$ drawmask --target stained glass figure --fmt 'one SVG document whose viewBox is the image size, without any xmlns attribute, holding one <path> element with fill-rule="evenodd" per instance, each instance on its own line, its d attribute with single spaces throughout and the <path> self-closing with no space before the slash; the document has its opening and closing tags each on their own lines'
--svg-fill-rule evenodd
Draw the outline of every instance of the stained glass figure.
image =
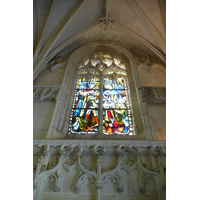
<svg viewBox="0 0 200 200">
<path fill-rule="evenodd" d="M 99 78 L 95 77 L 96 78 L 92 78 L 88 80 L 84 77 L 80 77 L 77 82 L 76 90 L 77 89 L 99 89 Z"/>
<path fill-rule="evenodd" d="M 103 108 L 106 109 L 127 109 L 127 92 L 124 90 L 105 90 L 103 93 Z"/>
<path fill-rule="evenodd" d="M 124 78 L 117 78 L 116 80 L 112 80 L 112 79 L 111 77 L 108 77 L 104 78 L 103 88 L 106 89 L 127 89 L 127 86 Z"/>
<path fill-rule="evenodd" d="M 126 80 L 122 77 L 119 77 L 115 79 L 110 77 L 106 77 L 104 78 L 103 87 L 103 133 L 107 135 L 120 134 L 129 134 L 130 130 L 130 127 L 132 130 L 132 125 L 130 113 L 129 101 L 128 97 Z"/>
<path fill-rule="evenodd" d="M 103 133 L 107 135 L 116 134 L 128 134 L 129 132 L 129 118 L 127 112 L 127 110 L 104 110 L 103 113 Z"/>
<path fill-rule="evenodd" d="M 98 132 L 98 123 L 99 117 L 98 113 L 99 103 L 99 78 L 95 77 L 88 79 L 85 77 L 79 77 L 77 80 L 76 90 L 75 91 L 72 109 L 69 128 L 71 133 L 82 134 L 93 134 Z"/>
<path fill-rule="evenodd" d="M 72 114 L 70 124 L 72 134 L 73 133 L 83 134 L 87 133 L 88 134 L 97 133 L 98 131 L 98 121 L 99 119 L 98 110 L 86 109 L 76 109 L 74 113 Z M 79 110 L 79 112 L 75 112 L 78 110 Z M 74 111 L 72 108 L 72 112 Z"/>
</svg>

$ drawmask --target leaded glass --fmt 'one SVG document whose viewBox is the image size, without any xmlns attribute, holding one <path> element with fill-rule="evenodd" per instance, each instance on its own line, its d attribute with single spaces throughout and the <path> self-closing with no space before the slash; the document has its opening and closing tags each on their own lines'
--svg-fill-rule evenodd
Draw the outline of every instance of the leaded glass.
<svg viewBox="0 0 200 200">
<path fill-rule="evenodd" d="M 118 78 L 115 80 L 114 81 L 111 77 L 108 77 L 104 78 L 103 88 L 106 89 L 127 89 L 127 85 L 126 82 L 124 78 Z"/>
<path fill-rule="evenodd" d="M 71 131 L 72 133 L 87 134 L 97 133 L 98 131 L 98 121 L 99 119 L 98 110 L 88 109 L 75 109 L 77 110 L 72 109 L 72 115 L 70 121 L 71 122 L 70 125 Z"/>
<path fill-rule="evenodd" d="M 73 107 L 76 108 L 98 108 L 99 98 L 99 91 L 97 90 L 80 90 L 76 92 L 75 91 L 75 95 Z"/>
<path fill-rule="evenodd" d="M 76 90 L 77 89 L 99 89 L 99 78 L 95 77 L 96 78 L 92 78 L 88 80 L 86 80 L 88 79 L 84 77 L 80 77 L 77 82 Z"/>
<path fill-rule="evenodd" d="M 127 91 L 123 90 L 105 90 L 103 93 L 103 108 L 106 109 L 127 109 Z"/>
<path fill-rule="evenodd" d="M 95 77 L 88 79 L 85 77 L 79 77 L 77 80 L 76 89 L 74 94 L 74 98 L 73 103 L 71 115 L 69 128 L 71 133 L 86 134 L 93 134 L 98 132 L 98 124 L 99 117 L 98 113 L 99 103 L 99 78 Z"/>
<path fill-rule="evenodd" d="M 104 110 L 103 113 L 103 133 L 107 135 L 116 134 L 128 134 L 129 130 L 129 119 L 128 115 L 127 110 Z"/>
<path fill-rule="evenodd" d="M 120 68 L 126 70 L 126 68 L 124 64 L 122 63 L 120 59 L 116 58 L 114 58 L 114 63 Z"/>
<path fill-rule="evenodd" d="M 110 77 L 106 77 L 104 78 L 103 87 L 103 133 L 107 135 L 120 134 L 129 134 L 130 130 L 132 130 L 132 125 L 130 113 L 129 101 L 128 97 L 127 86 L 125 78 L 121 77 L 116 78 L 116 79 Z"/>
<path fill-rule="evenodd" d="M 125 76 L 127 75 L 126 71 L 126 67 L 119 58 L 114 58 L 110 55 L 104 52 L 98 52 L 88 59 L 83 60 L 79 65 L 79 70 L 76 74 L 83 74 L 77 80 L 76 85 L 70 119 L 69 128 L 69 133 L 80 134 L 97 134 L 99 129 L 99 113 L 103 120 L 103 123 L 101 128 L 103 128 L 103 134 L 108 135 L 133 135 L 133 127 L 130 108 L 129 101 L 129 95 L 128 88 Z M 104 75 L 108 76 L 103 78 L 103 82 L 101 83 L 99 78 L 94 76 L 100 76 Z M 100 85 L 102 83 L 103 91 L 100 91 Z M 83 75 L 87 73 L 92 75 Z M 112 75 L 105 75 L 107 74 L 114 74 Z M 89 61 L 91 65 L 88 65 Z M 94 77 L 87 78 L 91 76 Z"/>
</svg>

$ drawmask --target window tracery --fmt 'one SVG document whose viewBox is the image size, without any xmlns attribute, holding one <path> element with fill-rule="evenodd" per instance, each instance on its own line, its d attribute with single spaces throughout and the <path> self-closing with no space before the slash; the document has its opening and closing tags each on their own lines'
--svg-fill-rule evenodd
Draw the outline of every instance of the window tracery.
<svg viewBox="0 0 200 200">
<path fill-rule="evenodd" d="M 127 75 L 126 71 L 126 67 L 124 63 L 118 58 L 114 57 L 107 53 L 103 52 L 98 52 L 81 62 L 78 67 L 77 72 L 78 76 L 76 80 L 76 85 L 69 126 L 69 134 L 73 133 L 74 134 L 97 135 L 95 134 L 114 135 L 134 135 L 135 133 L 133 118 L 131 117 L 130 100 Z M 99 132 L 99 127 L 101 127 L 102 133 Z"/>
</svg>

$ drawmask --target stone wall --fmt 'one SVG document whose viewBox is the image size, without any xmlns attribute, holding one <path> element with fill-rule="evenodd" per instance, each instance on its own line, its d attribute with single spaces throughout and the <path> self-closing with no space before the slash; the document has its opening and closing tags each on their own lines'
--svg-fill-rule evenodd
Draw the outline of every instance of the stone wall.
<svg viewBox="0 0 200 200">
<path fill-rule="evenodd" d="M 55 106 L 55 101 L 43 101 L 41 102 L 34 102 L 33 105 L 33 139 L 45 139 L 46 137 L 47 132 L 50 124 L 51 119 Z"/>
<path fill-rule="evenodd" d="M 159 104 L 151 103 L 147 103 L 147 108 L 150 120 L 151 125 L 155 139 L 156 140 L 166 140 L 166 104 L 164 103 Z"/>
</svg>

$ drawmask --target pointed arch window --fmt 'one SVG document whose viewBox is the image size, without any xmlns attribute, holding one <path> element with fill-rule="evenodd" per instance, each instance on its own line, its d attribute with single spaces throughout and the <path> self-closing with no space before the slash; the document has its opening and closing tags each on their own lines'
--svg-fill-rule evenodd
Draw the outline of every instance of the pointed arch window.
<svg viewBox="0 0 200 200">
<path fill-rule="evenodd" d="M 87 58 L 81 62 L 77 68 L 77 76 L 75 84 L 75 89 L 73 103 L 71 113 L 68 133 L 70 134 L 97 135 L 95 134 L 112 135 L 135 135 L 135 125 L 134 120 L 131 114 L 131 101 L 130 97 L 129 86 L 125 64 L 118 58 L 111 55 L 105 52 L 98 52 L 93 55 L 89 58 Z"/>
</svg>

